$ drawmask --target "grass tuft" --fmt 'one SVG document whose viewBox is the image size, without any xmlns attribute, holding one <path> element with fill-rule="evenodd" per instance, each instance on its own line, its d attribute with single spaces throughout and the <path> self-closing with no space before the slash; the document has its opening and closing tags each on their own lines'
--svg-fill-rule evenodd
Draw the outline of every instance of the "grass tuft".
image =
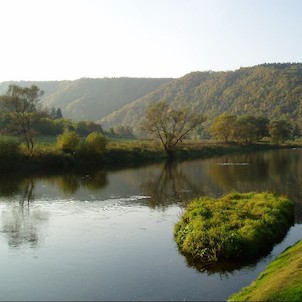
<svg viewBox="0 0 302 302">
<path fill-rule="evenodd" d="M 175 225 L 174 232 L 175 239 L 181 252 L 204 261 L 220 261 L 240 259 L 242 260 L 253 259 L 269 251 L 276 242 L 283 238 L 286 234 L 293 221 L 294 208 L 292 202 L 285 197 L 275 195 L 267 192 L 259 193 L 252 192 L 248 193 L 243 193 L 233 192 L 216 200 L 209 197 L 204 197 L 192 201 L 188 206 L 180 221 Z"/>
</svg>

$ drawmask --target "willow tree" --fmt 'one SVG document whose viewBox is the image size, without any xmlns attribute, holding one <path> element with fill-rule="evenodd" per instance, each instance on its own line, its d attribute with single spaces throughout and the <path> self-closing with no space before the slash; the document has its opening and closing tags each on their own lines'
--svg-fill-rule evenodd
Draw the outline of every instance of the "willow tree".
<svg viewBox="0 0 302 302">
<path fill-rule="evenodd" d="M 169 158 L 173 157 L 177 144 L 183 139 L 187 137 L 190 132 L 198 128 L 206 120 L 204 116 L 198 112 L 194 112 L 188 108 L 184 107 L 178 110 L 174 109 L 165 101 L 161 101 L 159 102 L 151 103 L 147 108 L 140 128 L 150 136 L 160 141 L 166 153 Z"/>
<path fill-rule="evenodd" d="M 10 84 L 8 89 L 6 93 L 0 97 L 1 108 L 3 113 L 9 121 L 9 127 L 10 132 L 14 132 L 21 135 L 24 139 L 28 150 L 32 153 L 34 146 L 33 138 L 34 134 L 33 126 L 39 119 L 45 115 L 45 113 L 39 106 L 40 98 L 44 95 L 44 91 L 41 91 L 37 86 L 33 85 L 30 87 L 21 87 L 14 84 Z"/>
</svg>

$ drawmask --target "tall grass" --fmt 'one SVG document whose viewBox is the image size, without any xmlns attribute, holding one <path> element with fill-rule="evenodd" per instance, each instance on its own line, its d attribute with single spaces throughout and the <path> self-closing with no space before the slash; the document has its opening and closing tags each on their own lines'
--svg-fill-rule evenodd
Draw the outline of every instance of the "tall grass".
<svg viewBox="0 0 302 302">
<path fill-rule="evenodd" d="M 263 273 L 249 286 L 244 288 L 239 292 L 231 296 L 228 300 L 229 302 L 234 301 L 302 301 L 302 241 L 299 241 L 293 246 L 287 249 L 273 261 L 269 264 Z"/>
<path fill-rule="evenodd" d="M 252 259 L 270 250 L 275 242 L 281 239 L 287 232 L 293 221 L 293 203 L 284 197 L 265 192 L 261 193 L 241 193 L 233 192 L 216 200 L 209 197 L 205 197 L 192 201 L 187 208 L 180 220 L 175 226 L 174 233 L 176 242 L 182 252 L 205 261 L 213 261 L 243 259 Z"/>
</svg>

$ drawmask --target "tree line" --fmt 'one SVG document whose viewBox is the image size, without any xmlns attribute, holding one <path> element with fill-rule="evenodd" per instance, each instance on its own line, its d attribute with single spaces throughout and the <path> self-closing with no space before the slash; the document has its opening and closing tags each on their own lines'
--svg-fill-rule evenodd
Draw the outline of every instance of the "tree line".
<svg viewBox="0 0 302 302">
<path fill-rule="evenodd" d="M 38 134 L 58 135 L 57 143 L 61 150 L 67 153 L 73 152 L 79 144 L 79 135 L 86 136 L 93 134 L 87 141 L 87 146 L 100 144 L 101 151 L 106 147 L 107 141 L 103 138 L 104 134 L 113 137 L 120 137 L 124 135 L 128 137 L 133 137 L 130 127 L 119 125 L 105 133 L 99 124 L 89 121 L 74 122 L 68 119 L 63 118 L 60 108 L 48 110 L 41 105 L 40 100 L 44 92 L 34 85 L 30 87 L 21 87 L 12 83 L 5 94 L 0 96 L 1 128 L 2 134 L 15 134 L 23 137 L 28 151 L 32 153 L 34 146 L 34 136 Z M 224 111 L 211 122 L 209 130 L 212 137 L 225 142 L 254 143 L 268 138 L 274 143 L 282 143 L 300 135 L 299 128 L 285 119 L 275 120 L 270 120 L 266 117 L 247 115 L 238 116 Z M 192 132 L 202 128 L 202 124 L 208 119 L 201 113 L 184 106 L 174 109 L 167 101 L 151 102 L 146 110 L 143 121 L 140 125 L 141 130 L 152 138 L 160 141 L 168 157 L 173 157 L 178 144 L 190 136 Z"/>
<path fill-rule="evenodd" d="M 45 93 L 33 84 L 31 87 L 21 87 L 12 83 L 5 94 L 0 97 L 0 133 L 3 135 L 14 135 L 22 137 L 28 150 L 32 152 L 34 148 L 34 137 L 37 135 L 53 135 L 53 136 L 62 134 L 64 130 L 73 131 L 82 136 L 86 136 L 93 132 L 105 133 L 104 132 L 101 125 L 91 121 L 83 121 L 75 122 L 69 119 L 64 118 L 61 109 L 53 107 L 50 110 L 42 106 L 41 102 L 41 98 Z"/>
<path fill-rule="evenodd" d="M 267 138 L 273 143 L 279 144 L 300 136 L 300 132 L 299 127 L 284 119 L 276 119 L 270 120 L 266 117 L 262 116 L 259 117 L 250 115 L 243 115 L 239 116 L 225 112 L 214 119 L 209 129 L 211 136 L 226 143 L 233 141 L 233 142 L 246 143 L 255 143 Z"/>
</svg>

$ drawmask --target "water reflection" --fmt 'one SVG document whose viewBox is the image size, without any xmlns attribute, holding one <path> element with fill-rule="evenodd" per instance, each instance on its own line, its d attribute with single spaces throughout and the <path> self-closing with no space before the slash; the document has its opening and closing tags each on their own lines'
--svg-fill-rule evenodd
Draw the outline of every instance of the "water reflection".
<svg viewBox="0 0 302 302">
<path fill-rule="evenodd" d="M 240 192 L 257 191 L 267 191 L 286 196 L 295 202 L 296 210 L 296 222 L 302 222 L 302 174 L 300 169 L 302 162 L 302 154 L 301 150 L 280 150 L 278 151 L 261 152 L 235 156 L 231 157 L 231 160 L 239 162 L 247 162 L 248 166 L 230 165 L 212 165 L 211 169 L 208 169 L 208 177 L 211 177 L 216 186 L 220 188 L 223 194 L 235 190 Z"/>
<path fill-rule="evenodd" d="M 205 265 L 180 254 L 173 239 L 173 227 L 187 202 L 193 198 L 205 195 L 218 197 L 233 190 L 242 191 L 268 191 L 286 195 L 296 203 L 296 222 L 302 222 L 302 176 L 301 172 L 302 150 L 282 150 L 276 151 L 227 156 L 175 163 L 161 164 L 111 171 L 102 171 L 43 176 L 0 176 L 0 250 L 3 261 L 0 287 L 2 298 L 6 300 L 40 300 L 47 294 L 49 300 L 127 300 L 225 300 L 230 294 L 251 282 L 271 259 L 267 257 L 256 263 L 243 263 L 216 265 Z M 278 248 L 278 252 L 272 252 L 274 256 L 299 239 L 301 231 L 296 224 L 292 229 L 292 237 L 285 239 L 286 245 Z M 6 241 L 13 250 L 6 248 Z"/>
<path fill-rule="evenodd" d="M 42 194 L 40 189 L 36 192 L 35 184 L 41 181 L 57 191 L 64 198 L 69 196 L 76 198 L 78 192 L 84 189 L 86 193 L 94 194 L 102 199 L 102 191 L 105 190 L 114 195 L 117 188 L 121 189 L 126 198 L 128 191 L 138 195 L 149 196 L 150 198 L 136 201 L 153 208 L 165 208 L 173 204 L 178 204 L 183 206 L 190 200 L 197 197 L 207 195 L 218 197 L 233 190 L 241 192 L 254 191 L 268 191 L 286 195 L 296 203 L 296 222 L 302 222 L 302 177 L 300 167 L 302 161 L 301 150 L 281 150 L 275 151 L 226 156 L 204 160 L 198 160 L 178 163 L 171 162 L 133 169 L 111 172 L 102 170 L 87 174 L 78 174 L 74 173 L 39 177 L 23 177 L 19 176 L 9 177 L 0 176 L 0 196 L 19 196 L 20 208 L 24 213 L 25 204 L 30 210 L 30 202 L 37 193 L 39 199 Z M 118 176 L 109 180 L 107 175 L 114 175 Z M 18 214 L 14 213 L 12 217 Z"/>
<path fill-rule="evenodd" d="M 88 174 L 75 174 L 75 173 L 56 176 L 49 178 L 44 179 L 50 182 L 55 186 L 57 186 L 60 191 L 67 196 L 73 195 L 82 187 L 87 189 L 92 192 L 97 192 L 103 188 L 108 184 L 107 175 L 107 171 L 103 170 L 95 171 Z"/>
<path fill-rule="evenodd" d="M 25 179 L 17 185 L 18 190 L 23 190 L 23 194 L 19 195 L 16 199 L 8 202 L 6 209 L 2 212 L 1 227 L 1 233 L 5 236 L 10 247 L 18 248 L 24 246 L 37 247 L 42 234 L 39 226 L 43 225 L 48 218 L 47 212 L 38 208 L 33 207 L 32 203 L 34 200 L 34 182 L 32 178 Z"/>
<path fill-rule="evenodd" d="M 154 208 L 159 206 L 163 207 L 167 207 L 169 205 L 177 203 L 185 204 L 189 200 L 193 198 L 198 195 L 204 195 L 200 181 L 194 183 L 188 176 L 185 170 L 175 161 L 168 161 L 159 169 L 159 173 L 154 173 L 154 171 L 150 171 L 150 173 L 146 174 L 141 184 L 141 189 L 145 195 L 149 195 L 148 206 Z"/>
<path fill-rule="evenodd" d="M 259 258 L 257 259 L 247 261 L 227 262 L 223 262 L 215 263 L 217 262 L 209 263 L 203 262 L 193 258 L 188 255 L 182 255 L 185 257 L 187 266 L 192 267 L 201 273 L 205 273 L 210 276 L 210 275 L 217 274 L 217 273 L 222 277 L 227 277 L 234 274 L 237 271 L 245 267 L 245 268 L 250 267 L 250 268 L 255 266 L 259 260 Z M 264 255 L 263 258 L 265 257 Z"/>
</svg>

